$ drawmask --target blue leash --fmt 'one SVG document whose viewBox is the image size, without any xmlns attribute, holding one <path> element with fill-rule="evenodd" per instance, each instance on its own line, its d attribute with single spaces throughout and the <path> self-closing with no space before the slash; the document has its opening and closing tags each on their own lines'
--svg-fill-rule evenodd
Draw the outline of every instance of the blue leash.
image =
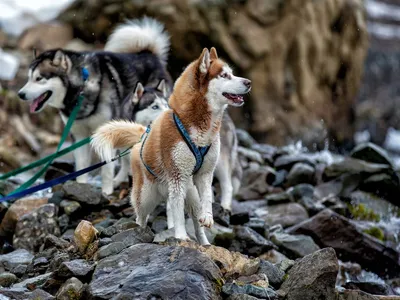
<svg viewBox="0 0 400 300">
<path fill-rule="evenodd" d="M 24 190 L 8 196 L 0 198 L 0 203 L 3 202 L 16 199 L 16 198 L 20 198 L 33 193 L 46 189 L 50 188 L 56 185 L 61 184 L 87 173 L 99 168 L 107 164 L 106 160 L 96 164 L 80 170 L 71 173 L 54 179 Z M 111 160 L 110 163 L 128 154 L 130 149 L 127 149 Z"/>
<path fill-rule="evenodd" d="M 198 147 L 191 139 L 189 134 L 185 128 L 182 122 L 177 115 L 173 113 L 174 122 L 178 130 L 191 151 L 195 157 L 196 161 L 196 164 L 192 173 L 193 175 L 196 174 L 203 164 L 204 158 L 210 149 L 211 145 L 206 146 L 202 147 Z M 142 152 L 143 152 L 144 145 L 146 141 L 150 131 L 150 125 L 146 128 L 146 132 L 142 135 L 146 134 L 145 138 L 141 146 L 140 153 L 140 157 L 143 164 L 150 174 L 151 174 L 155 177 L 158 177 L 155 173 L 144 161 Z"/>
</svg>

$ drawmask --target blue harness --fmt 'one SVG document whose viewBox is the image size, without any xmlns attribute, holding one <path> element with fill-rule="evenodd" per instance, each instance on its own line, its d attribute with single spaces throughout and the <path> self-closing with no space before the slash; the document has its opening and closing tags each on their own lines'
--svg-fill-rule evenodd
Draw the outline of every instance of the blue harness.
<svg viewBox="0 0 400 300">
<path fill-rule="evenodd" d="M 196 164 L 192 173 L 193 175 L 196 174 L 203 164 L 204 158 L 212 145 L 205 146 L 203 147 L 199 147 L 193 142 L 183 124 L 177 115 L 173 112 L 173 118 L 176 126 L 182 137 L 195 157 L 196 161 Z M 149 124 L 144 134 L 145 138 L 141 146 L 140 153 L 140 157 L 143 164 L 150 174 L 157 178 L 157 176 L 149 166 L 145 162 L 143 158 L 143 149 L 151 128 Z"/>
</svg>

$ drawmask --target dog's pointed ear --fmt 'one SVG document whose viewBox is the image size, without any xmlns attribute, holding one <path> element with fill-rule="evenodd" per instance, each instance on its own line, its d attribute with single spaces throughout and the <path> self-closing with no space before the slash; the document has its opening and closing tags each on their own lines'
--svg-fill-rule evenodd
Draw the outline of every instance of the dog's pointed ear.
<svg viewBox="0 0 400 300">
<path fill-rule="evenodd" d="M 137 84 L 131 100 L 134 105 L 138 104 L 138 103 L 140 99 L 143 95 L 144 91 L 144 89 L 143 85 L 139 82 Z"/>
<path fill-rule="evenodd" d="M 158 85 L 157 88 L 158 91 L 162 92 L 163 96 L 166 97 L 168 96 L 167 86 L 165 80 L 166 79 L 162 79 Z"/>
<path fill-rule="evenodd" d="M 199 66 L 199 70 L 203 75 L 207 73 L 210 66 L 211 61 L 210 60 L 210 54 L 208 49 L 206 48 L 204 48 L 201 55 L 200 55 L 199 59 L 200 63 Z"/>
<path fill-rule="evenodd" d="M 212 47 L 210 51 L 210 58 L 211 60 L 215 60 L 218 59 L 218 55 L 215 47 Z"/>
<path fill-rule="evenodd" d="M 52 63 L 54 66 L 59 67 L 65 70 L 66 71 L 70 68 L 70 64 L 69 59 L 65 53 L 61 50 L 57 50 L 54 56 Z"/>
</svg>

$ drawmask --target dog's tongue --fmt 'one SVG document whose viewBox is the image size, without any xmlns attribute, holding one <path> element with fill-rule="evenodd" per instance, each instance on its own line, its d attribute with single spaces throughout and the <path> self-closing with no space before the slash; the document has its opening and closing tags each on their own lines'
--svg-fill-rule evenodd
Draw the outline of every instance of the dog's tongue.
<svg viewBox="0 0 400 300">
<path fill-rule="evenodd" d="M 30 113 L 32 113 L 36 112 L 36 110 L 42 100 L 45 98 L 45 94 L 42 94 L 42 95 L 35 99 L 33 101 L 30 105 Z"/>
</svg>

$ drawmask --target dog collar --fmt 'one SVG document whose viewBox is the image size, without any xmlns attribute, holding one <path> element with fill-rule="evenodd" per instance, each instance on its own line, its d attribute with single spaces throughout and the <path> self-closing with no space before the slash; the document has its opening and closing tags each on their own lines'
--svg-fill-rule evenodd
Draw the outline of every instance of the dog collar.
<svg viewBox="0 0 400 300">
<path fill-rule="evenodd" d="M 192 175 L 196 174 L 199 170 L 204 162 L 204 158 L 208 152 L 211 146 L 211 144 L 207 146 L 202 147 L 198 147 L 191 139 L 189 134 L 185 128 L 182 122 L 177 115 L 173 113 L 174 122 L 179 132 L 195 157 L 196 161 L 196 164 L 192 173 Z M 144 135 L 146 135 L 141 146 L 140 153 L 140 157 L 143 164 L 150 174 L 157 178 L 157 176 L 154 172 L 145 162 L 143 158 L 143 148 L 151 129 L 149 124 L 146 131 L 142 136 L 141 141 Z"/>
</svg>

